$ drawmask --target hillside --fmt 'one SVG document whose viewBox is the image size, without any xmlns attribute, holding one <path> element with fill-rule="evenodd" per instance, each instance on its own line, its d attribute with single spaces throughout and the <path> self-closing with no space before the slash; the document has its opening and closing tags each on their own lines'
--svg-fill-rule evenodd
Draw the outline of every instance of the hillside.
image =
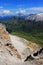
<svg viewBox="0 0 43 65">
<path fill-rule="evenodd" d="M 4 25 L 0 24 L 0 63 L 1 65 L 12 65 L 12 64 L 14 65 L 15 63 L 16 65 L 28 65 L 29 64 L 29 65 L 38 65 L 38 64 L 41 64 L 42 65 L 43 64 L 43 54 L 41 53 L 41 55 L 35 57 L 32 55 L 37 52 L 37 51 L 40 50 L 41 47 L 35 43 L 32 43 L 33 42 L 27 41 L 26 39 L 23 38 L 21 38 L 17 36 L 10 35 L 6 30 L 6 29 Z M 31 55 L 35 60 L 32 60 L 30 59 L 30 61 L 24 62 L 25 59 L 27 56 Z M 37 60 L 36 59 L 37 59 Z M 35 60 L 36 60 L 36 61 Z M 33 63 L 34 62 L 34 63 Z"/>
<path fill-rule="evenodd" d="M 6 28 L 8 32 L 12 34 L 15 34 L 33 42 L 39 43 L 41 46 L 43 46 L 43 21 L 39 20 L 39 21 L 36 21 L 36 19 L 35 20 L 30 20 L 29 19 L 27 20 L 27 19 L 26 20 L 25 19 L 17 16 L 13 16 L 12 18 L 6 20 L 0 21 L 2 23 L 6 25 Z M 29 15 L 29 17 L 30 19 L 33 17 L 36 16 L 35 14 L 34 15 L 31 14 L 31 15 Z M 42 17 L 41 15 L 43 15 L 41 14 L 40 16 L 37 14 L 37 17 L 36 17 L 37 18 L 38 16 L 40 17 L 41 16 Z M 19 34 L 19 33 L 21 33 Z M 21 35 L 22 35 L 22 36 Z"/>
</svg>

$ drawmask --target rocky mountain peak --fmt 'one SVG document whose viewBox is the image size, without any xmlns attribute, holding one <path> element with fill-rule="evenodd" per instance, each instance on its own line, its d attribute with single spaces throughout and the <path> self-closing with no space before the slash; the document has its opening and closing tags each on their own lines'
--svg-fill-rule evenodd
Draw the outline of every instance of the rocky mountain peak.
<svg viewBox="0 0 43 65">
<path fill-rule="evenodd" d="M 38 13 L 36 14 L 31 14 L 27 16 L 26 20 L 29 20 L 34 21 L 35 19 L 36 22 L 41 21 L 43 21 L 43 13 Z"/>
</svg>

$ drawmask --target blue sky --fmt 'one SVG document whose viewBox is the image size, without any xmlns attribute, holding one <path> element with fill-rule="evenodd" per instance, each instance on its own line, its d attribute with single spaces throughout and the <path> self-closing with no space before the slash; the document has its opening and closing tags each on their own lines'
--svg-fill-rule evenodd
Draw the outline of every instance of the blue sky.
<svg viewBox="0 0 43 65">
<path fill-rule="evenodd" d="M 20 12 L 21 13 L 25 14 L 28 13 L 26 14 L 33 13 L 43 12 L 43 0 L 0 0 L 0 13 L 4 13 L 9 14 L 10 13 L 15 14 L 16 12 L 16 14 Z"/>
</svg>

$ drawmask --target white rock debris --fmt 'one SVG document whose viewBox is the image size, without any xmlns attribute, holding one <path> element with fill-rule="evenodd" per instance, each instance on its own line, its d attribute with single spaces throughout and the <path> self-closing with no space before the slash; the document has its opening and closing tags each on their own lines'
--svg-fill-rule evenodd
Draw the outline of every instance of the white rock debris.
<svg viewBox="0 0 43 65">
<path fill-rule="evenodd" d="M 12 35 L 10 34 L 6 31 L 6 27 L 2 24 L 0 24 L 0 65 L 43 65 L 43 54 L 40 55 L 38 59 L 30 60 L 29 62 L 29 60 L 26 62 L 24 62 L 24 59 L 26 59 L 26 57 L 30 55 L 31 54 L 32 54 L 37 51 L 39 50 L 40 46 L 35 43 L 33 43 L 24 39 L 17 36 Z"/>
</svg>

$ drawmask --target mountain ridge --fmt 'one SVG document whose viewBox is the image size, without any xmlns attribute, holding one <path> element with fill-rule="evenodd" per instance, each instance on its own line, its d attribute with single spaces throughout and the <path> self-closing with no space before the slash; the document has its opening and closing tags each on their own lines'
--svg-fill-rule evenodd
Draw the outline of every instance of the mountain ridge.
<svg viewBox="0 0 43 65">
<path fill-rule="evenodd" d="M 36 20 L 34 21 L 43 21 L 43 13 L 39 13 L 35 14 L 31 14 L 27 16 L 26 20 L 31 20 L 32 21 Z"/>
<path fill-rule="evenodd" d="M 17 13 L 19 14 L 12 15 L 8 16 L 10 15 L 2 15 L 4 16 L 0 15 L 0 20 L 2 20 L 6 19 L 4 20 L 9 19 L 13 17 L 23 18 L 25 20 L 37 21 L 35 22 L 39 21 L 43 21 L 43 13 L 29 14 L 27 16 L 25 13 L 25 15 L 21 13 Z"/>
</svg>

